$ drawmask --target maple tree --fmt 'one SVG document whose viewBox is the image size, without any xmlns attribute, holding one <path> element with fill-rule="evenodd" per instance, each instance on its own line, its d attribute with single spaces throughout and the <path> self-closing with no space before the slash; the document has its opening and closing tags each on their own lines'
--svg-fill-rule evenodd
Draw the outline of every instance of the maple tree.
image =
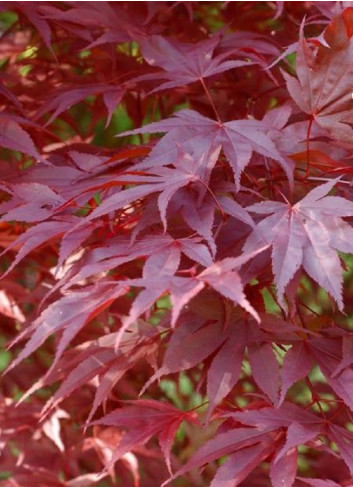
<svg viewBox="0 0 353 489">
<path fill-rule="evenodd" d="M 3 486 L 186 486 L 353 486 L 353 227 L 352 154 L 353 115 L 353 8 L 341 2 L 0 2 L 0 175 L 1 317 L 0 478 Z"/>
</svg>

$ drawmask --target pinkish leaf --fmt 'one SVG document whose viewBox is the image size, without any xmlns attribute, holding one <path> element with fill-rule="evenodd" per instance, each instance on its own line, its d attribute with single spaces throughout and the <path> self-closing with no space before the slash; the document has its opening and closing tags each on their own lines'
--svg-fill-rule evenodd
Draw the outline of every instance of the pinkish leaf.
<svg viewBox="0 0 353 489">
<path fill-rule="evenodd" d="M 200 150 L 200 146 L 203 153 L 209 153 L 212 149 L 221 145 L 234 173 L 237 189 L 239 189 L 241 175 L 245 167 L 249 164 L 251 157 L 254 152 L 277 161 L 281 164 L 289 179 L 292 180 L 292 164 L 280 154 L 272 141 L 263 131 L 264 127 L 261 121 L 253 120 L 237 120 L 221 123 L 205 117 L 192 110 L 184 109 L 176 113 L 174 117 L 155 123 L 148 124 L 142 128 L 120 134 L 120 136 L 143 133 L 164 132 L 169 131 L 166 137 L 162 138 L 140 168 L 150 168 L 155 165 L 160 166 L 160 159 L 162 155 L 165 161 L 176 161 L 178 153 L 184 141 L 188 144 L 184 149 L 188 150 L 189 139 L 192 146 Z M 173 139 L 178 141 L 178 146 L 170 144 Z M 169 157 L 165 158 L 168 153 Z"/>
<path fill-rule="evenodd" d="M 304 37 L 302 24 L 300 32 L 300 38 L 297 51 L 296 66 L 298 80 L 284 72 L 288 90 L 290 94 L 302 111 L 308 114 L 320 125 L 329 130 L 334 138 L 343 141 L 351 141 L 353 133 L 351 126 L 353 122 L 351 107 L 352 79 L 352 69 L 350 61 L 353 51 L 353 39 L 343 16 L 337 14 L 324 32 L 324 39 L 327 45 L 310 43 Z"/>
<path fill-rule="evenodd" d="M 231 60 L 225 60 L 229 55 L 228 53 L 221 55 L 214 56 L 213 53 L 219 41 L 219 36 L 214 36 L 209 39 L 193 44 L 186 44 L 175 41 L 171 38 L 167 39 L 161 36 L 156 35 L 143 40 L 142 39 L 141 46 L 143 56 L 150 65 L 160 67 L 164 71 L 143 75 L 134 81 L 151 79 L 160 80 L 168 80 L 163 82 L 153 91 L 157 91 L 185 85 L 228 70 L 232 68 L 240 67 L 249 64 L 249 61 Z"/>
<path fill-rule="evenodd" d="M 262 345 L 251 345 L 248 347 L 249 357 L 252 373 L 255 381 L 272 402 L 276 406 L 278 402 L 279 376 L 279 366 L 271 345 L 264 342 Z"/>
<path fill-rule="evenodd" d="M 15 247 L 22 246 L 18 252 L 16 257 L 12 262 L 10 266 L 6 271 L 3 276 L 7 274 L 27 255 L 33 250 L 49 240 L 70 230 L 77 221 L 74 219 L 70 220 L 61 221 L 43 222 L 33 226 L 28 229 L 23 233 L 6 249 L 1 253 L 3 254 Z"/>
<path fill-rule="evenodd" d="M 234 429 L 218 434 L 213 438 L 205 443 L 191 458 L 186 464 L 173 475 L 173 479 L 191 470 L 204 465 L 234 452 L 248 447 L 260 442 L 267 440 L 266 434 L 271 430 L 266 429 L 262 430 L 251 428 L 241 428 L 237 429 Z"/>
<path fill-rule="evenodd" d="M 287 430 L 286 441 L 284 445 L 278 453 L 274 459 L 274 463 L 277 463 L 280 459 L 285 458 L 288 453 L 289 452 L 300 445 L 303 445 L 312 440 L 316 438 L 324 428 L 323 423 L 322 426 L 318 423 L 312 425 L 308 423 L 301 424 L 296 421 L 292 422 Z"/>
<path fill-rule="evenodd" d="M 222 399 L 228 395 L 237 382 L 241 371 L 244 352 L 244 346 L 240 344 L 238 336 L 234 336 L 229 338 L 221 347 L 219 351 L 214 358 L 208 371 L 207 378 L 207 392 L 209 399 L 208 417 L 212 413 L 213 409 L 222 401 Z"/>
<path fill-rule="evenodd" d="M 171 446 L 173 439 L 180 424 L 184 419 L 195 422 L 195 417 L 190 414 L 180 411 L 167 403 L 150 400 L 136 401 L 125 407 L 115 410 L 94 423 L 96 425 L 104 424 L 104 425 L 121 427 L 126 431 L 113 453 L 112 457 L 108 464 L 107 468 L 111 467 L 113 463 L 134 448 L 145 443 L 154 435 L 159 435 L 163 451 L 167 450 Z"/>
<path fill-rule="evenodd" d="M 343 487 L 340 485 L 333 481 L 328 479 L 310 478 L 297 477 L 297 479 L 301 481 L 305 484 L 309 485 L 313 487 Z"/>
<path fill-rule="evenodd" d="M 282 458 L 276 461 L 273 459 L 270 469 L 270 475 L 272 483 L 274 487 L 290 487 L 293 485 L 296 475 L 297 471 L 298 453 L 296 448 L 291 448 Z"/>
<path fill-rule="evenodd" d="M 40 160 L 41 158 L 39 153 L 35 146 L 33 141 L 27 132 L 16 122 L 9 117 L 1 116 L 0 119 L 0 146 L 16 151 L 22 152 L 31 156 L 37 160 Z"/>
<path fill-rule="evenodd" d="M 13 368 L 30 355 L 52 334 L 56 333 L 63 329 L 63 334 L 58 345 L 56 355 L 51 367 L 53 369 L 64 349 L 71 340 L 76 334 L 88 321 L 92 319 L 115 299 L 122 295 L 127 289 L 120 285 L 113 286 L 109 284 L 100 283 L 96 286 L 92 286 L 78 292 L 72 293 L 47 307 L 37 319 L 12 342 L 12 345 L 16 343 L 21 339 L 33 333 L 21 352 L 8 368 Z"/>
<path fill-rule="evenodd" d="M 304 378 L 310 371 L 312 363 L 311 357 L 307 349 L 305 342 L 299 342 L 293 345 L 291 349 L 286 354 L 284 358 L 282 370 L 282 384 L 280 402 L 282 403 L 289 388 L 297 381 Z"/>
<path fill-rule="evenodd" d="M 332 441 L 336 443 L 342 457 L 349 469 L 351 474 L 353 474 L 353 454 L 352 449 L 353 437 L 353 433 L 339 426 L 332 424 L 328 430 L 328 434 Z"/>
<path fill-rule="evenodd" d="M 337 251 L 353 252 L 353 247 L 351 239 L 353 235 L 352 228 L 340 218 L 353 215 L 353 205 L 349 200 L 338 197 L 324 197 L 340 179 L 333 179 L 315 188 L 293 206 L 276 202 L 263 202 L 246 208 L 256 213 L 270 215 L 259 222 L 247 239 L 242 251 L 250 251 L 266 243 L 272 243 L 272 260 L 279 301 L 283 304 L 283 295 L 288 284 L 302 264 L 308 274 L 335 299 L 340 309 L 343 310 L 342 291 L 342 278 L 341 267 Z"/>
<path fill-rule="evenodd" d="M 261 442 L 240 450 L 229 456 L 229 458 L 221 465 L 211 483 L 211 487 L 237 487 L 249 474 L 255 468 L 271 453 L 273 449 L 269 443 Z"/>
</svg>

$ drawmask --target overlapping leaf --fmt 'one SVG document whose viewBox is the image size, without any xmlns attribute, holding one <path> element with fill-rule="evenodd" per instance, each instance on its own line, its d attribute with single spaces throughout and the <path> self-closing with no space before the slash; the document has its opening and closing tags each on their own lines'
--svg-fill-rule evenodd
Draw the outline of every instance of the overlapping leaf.
<svg viewBox="0 0 353 489">
<path fill-rule="evenodd" d="M 0 166 L 2 273 L 9 274 L 0 291 L 1 341 L 24 349 L 1 354 L 1 365 L 14 360 L 2 381 L 0 411 L 4 427 L 0 432 L 0 476 L 6 485 L 77 485 L 87 484 L 159 486 L 175 470 L 180 485 L 238 486 L 351 485 L 353 469 L 351 423 L 353 404 L 352 337 L 350 319 L 352 304 L 350 258 L 337 252 L 353 253 L 351 168 L 352 152 L 352 8 L 319 2 L 260 2 L 129 2 L 1 2 L 1 39 L 0 130 L 1 162 Z M 325 289 L 343 310 L 341 261 L 346 267 L 345 315 L 339 314 L 314 281 Z M 281 83 L 278 62 L 289 68 L 296 52 L 296 78 L 286 74 L 287 88 Z M 179 426 L 183 420 L 194 423 L 198 415 L 204 426 Z M 148 133 L 163 133 L 162 138 L 148 140 Z M 15 410 L 17 395 L 24 392 L 21 405 Z M 112 137 L 117 132 L 133 141 Z"/>
<path fill-rule="evenodd" d="M 237 187 L 239 188 L 240 178 L 244 169 L 250 162 L 252 154 L 256 153 L 276 161 L 281 165 L 290 181 L 292 180 L 292 165 L 290 161 L 280 154 L 272 140 L 265 133 L 262 121 L 242 119 L 226 122 L 220 122 L 207 118 L 192 110 L 184 109 L 176 113 L 172 118 L 149 124 L 141 128 L 123 133 L 118 136 L 134 134 L 164 132 L 168 133 L 157 144 L 138 168 L 151 168 L 177 161 L 177 156 L 181 145 L 187 152 L 191 147 L 196 153 L 215 154 L 222 148 L 233 170 Z M 216 162 L 217 158 L 213 156 L 208 162 L 206 158 L 203 165 L 208 165 L 207 171 L 210 171 Z"/>
<path fill-rule="evenodd" d="M 167 80 L 158 85 L 153 92 L 185 85 L 196 81 L 200 81 L 210 76 L 218 74 L 233 68 L 249 65 L 249 61 L 245 60 L 227 60 L 231 52 L 227 51 L 225 53 L 214 56 L 214 51 L 220 40 L 218 36 L 214 36 L 209 39 L 193 44 L 181 43 L 175 40 L 155 35 L 141 41 L 141 49 L 143 57 L 150 65 L 162 68 L 159 72 L 139 76 L 136 80 Z"/>
<path fill-rule="evenodd" d="M 280 453 L 272 464 L 271 474 L 274 484 L 284 477 L 288 477 L 289 471 L 285 469 L 285 465 L 280 468 L 279 462 L 283 456 L 288 463 L 288 453 L 292 453 L 291 448 L 316 437 L 323 428 L 321 420 L 313 415 L 290 404 L 284 404 L 280 410 L 268 408 L 231 414 L 231 417 L 241 422 L 244 427 L 234 428 L 224 432 L 220 431 L 215 437 L 207 442 L 187 463 L 184 467 L 177 471 L 174 478 L 189 470 L 203 465 L 226 455 L 231 455 L 226 464 L 226 468 L 222 465 L 216 474 L 213 485 L 220 481 L 227 485 L 239 484 L 249 473 L 253 468 L 277 449 L 280 445 L 278 437 L 276 439 L 276 431 L 285 428 L 289 431 L 294 424 L 296 419 L 309 431 L 305 441 L 299 431 L 296 436 L 294 429 L 287 438 L 286 447 L 283 453 Z M 288 479 L 288 486 L 293 483 L 296 471 L 296 462 L 294 471 Z M 247 425 L 252 427 L 245 427 Z"/>
<path fill-rule="evenodd" d="M 152 400 L 141 400 L 130 403 L 131 405 L 115 410 L 94 423 L 120 427 L 126 431 L 114 452 L 109 463 L 110 466 L 123 455 L 138 446 L 146 443 L 153 436 L 158 435 L 159 442 L 169 468 L 170 470 L 170 453 L 174 438 L 181 422 L 186 420 L 195 424 L 196 418 L 195 413 L 188 413 L 182 412 L 169 404 Z"/>
</svg>

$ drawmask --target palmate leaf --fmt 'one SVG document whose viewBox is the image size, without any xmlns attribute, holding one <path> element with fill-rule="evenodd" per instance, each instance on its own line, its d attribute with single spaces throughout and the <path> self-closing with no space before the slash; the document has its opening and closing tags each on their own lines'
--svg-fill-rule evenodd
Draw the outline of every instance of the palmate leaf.
<svg viewBox="0 0 353 489">
<path fill-rule="evenodd" d="M 342 271 L 337 251 L 353 252 L 353 228 L 341 218 L 353 215 L 353 203 L 341 197 L 325 196 L 335 185 L 339 179 L 334 179 L 315 188 L 300 201 L 294 205 L 277 202 L 267 201 L 249 206 L 247 210 L 262 215 L 270 214 L 266 218 L 260 221 L 249 236 L 243 248 L 243 252 L 248 252 L 261 244 L 268 243 L 272 244 L 272 262 L 279 301 L 283 304 L 283 295 L 288 284 L 300 266 L 335 299 L 340 309 L 343 310 L 342 289 Z"/>
<path fill-rule="evenodd" d="M 94 422 L 95 425 L 99 424 L 121 427 L 126 431 L 114 452 L 107 468 L 109 468 L 116 461 L 126 453 L 139 446 L 147 443 L 150 438 L 157 435 L 168 466 L 170 469 L 170 453 L 174 438 L 179 427 L 182 421 L 197 422 L 196 414 L 192 412 L 183 412 L 167 403 L 150 400 L 139 400 L 137 401 L 130 401 L 129 405 L 111 412 L 99 420 Z"/>
<path fill-rule="evenodd" d="M 325 44 L 314 44 L 305 40 L 303 33 L 303 25 L 301 29 L 296 61 L 296 69 L 298 80 L 286 73 L 283 73 L 287 83 L 287 87 L 290 94 L 301 109 L 308 114 L 320 125 L 329 131 L 334 138 L 343 141 L 351 142 L 353 134 L 352 126 L 353 120 L 352 110 L 353 70 L 351 61 L 353 54 L 353 44 L 349 8 L 341 15 L 337 15 L 325 29 L 323 37 Z"/>
<path fill-rule="evenodd" d="M 162 90 L 186 85 L 193 82 L 200 81 L 207 77 L 221 73 L 234 68 L 245 66 L 251 64 L 248 60 L 227 60 L 231 53 L 228 51 L 222 54 L 214 55 L 214 51 L 221 39 L 216 35 L 208 39 L 192 44 L 181 43 L 171 38 L 167 39 L 161 36 L 155 35 L 141 41 L 141 51 L 144 58 L 149 64 L 163 69 L 154 73 L 142 75 L 133 81 L 160 80 L 167 80 L 158 85 L 151 93 Z"/>
<path fill-rule="evenodd" d="M 163 167 L 154 169 L 142 176 L 133 173 L 132 176 L 127 175 L 122 175 L 116 179 L 116 185 L 120 184 L 136 184 L 136 186 L 119 191 L 108 197 L 86 218 L 86 222 L 104 215 L 121 209 L 134 202 L 144 198 L 147 196 L 158 192 L 158 208 L 160 212 L 160 216 L 165 230 L 167 229 L 167 212 L 168 206 L 172 198 L 179 190 L 192 184 L 199 190 L 204 189 L 204 184 L 201 173 L 203 166 L 207 160 L 208 153 L 193 155 L 179 150 L 176 161 L 173 163 L 175 168 Z"/>
<path fill-rule="evenodd" d="M 167 135 L 162 138 L 153 149 L 148 157 L 137 168 L 151 168 L 161 166 L 176 161 L 181 147 L 185 147 L 185 151 L 194 151 L 198 154 L 202 153 L 206 155 L 218 152 L 222 148 L 233 170 L 237 188 L 239 189 L 241 175 L 244 169 L 249 163 L 253 153 L 257 153 L 265 157 L 275 159 L 282 167 L 291 183 L 293 166 L 289 159 L 280 154 L 272 140 L 264 132 L 265 127 L 261 121 L 243 119 L 226 122 L 220 122 L 207 118 L 192 110 L 184 109 L 177 112 L 172 118 L 148 124 L 141 128 L 119 134 L 119 137 L 133 134 L 167 132 Z M 211 161 L 211 170 L 217 159 L 213 157 Z M 206 158 L 204 164 L 210 165 Z"/>
</svg>

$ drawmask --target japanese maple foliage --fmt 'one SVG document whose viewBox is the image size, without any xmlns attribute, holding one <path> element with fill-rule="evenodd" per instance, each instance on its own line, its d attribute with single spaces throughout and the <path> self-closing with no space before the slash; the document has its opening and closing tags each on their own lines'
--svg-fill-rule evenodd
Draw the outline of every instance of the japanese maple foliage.
<svg viewBox="0 0 353 489">
<path fill-rule="evenodd" d="M 0 365 L 3 375 L 0 403 L 0 478 L 4 486 L 181 486 L 353 486 L 353 179 L 353 9 L 348 2 L 40 2 L 0 2 L 0 177 L 1 339 Z"/>
</svg>

